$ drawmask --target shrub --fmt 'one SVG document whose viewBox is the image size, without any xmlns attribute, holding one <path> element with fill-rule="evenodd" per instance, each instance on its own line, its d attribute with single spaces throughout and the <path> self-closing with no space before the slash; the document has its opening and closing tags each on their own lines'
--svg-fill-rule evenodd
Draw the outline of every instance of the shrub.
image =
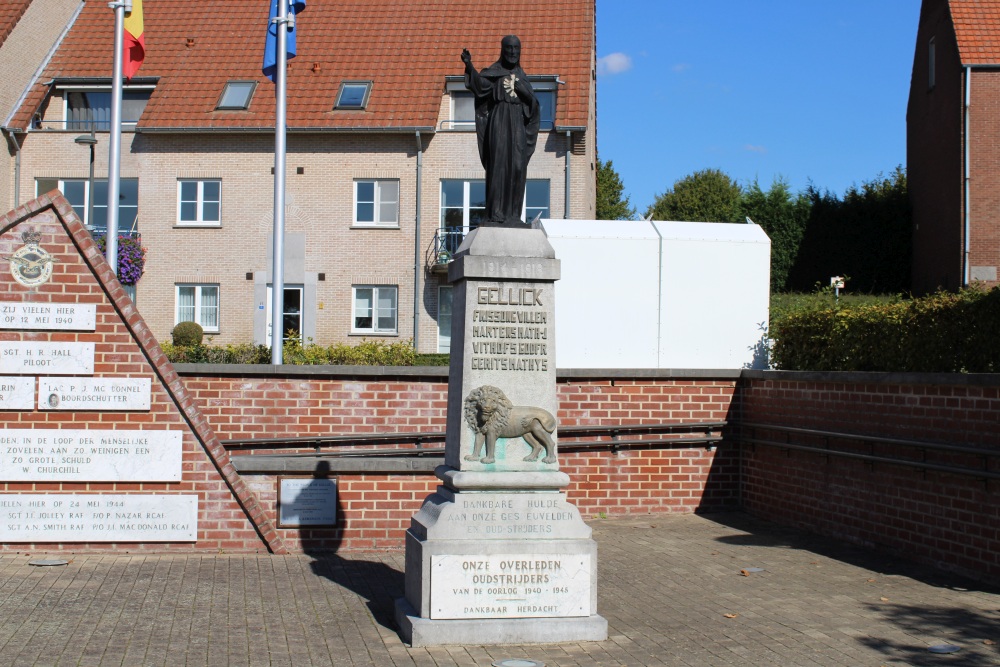
<svg viewBox="0 0 1000 667">
<path fill-rule="evenodd" d="M 1000 325 L 1000 288 L 986 292 L 972 288 L 958 293 L 940 293 L 910 301 L 794 313 L 772 323 L 770 334 L 774 344 L 771 358 L 777 368 L 786 370 L 918 372 L 1000 372 L 1000 347 L 995 344 L 995 333 Z"/>
<path fill-rule="evenodd" d="M 190 346 L 201 345 L 204 334 L 203 328 L 195 322 L 188 321 L 177 324 L 172 331 L 172 341 L 175 346 Z"/>
<path fill-rule="evenodd" d="M 356 346 L 338 344 L 326 347 L 310 343 L 303 345 L 298 339 L 290 339 L 283 346 L 283 360 L 286 365 L 358 365 L 415 366 L 416 355 L 411 341 L 388 343 L 381 341 L 363 341 Z M 269 364 L 271 360 L 270 346 L 249 344 L 217 346 L 197 344 L 193 345 L 178 345 L 175 338 L 174 344 L 165 343 L 160 346 L 168 358 L 175 363 L 258 364 Z"/>
</svg>

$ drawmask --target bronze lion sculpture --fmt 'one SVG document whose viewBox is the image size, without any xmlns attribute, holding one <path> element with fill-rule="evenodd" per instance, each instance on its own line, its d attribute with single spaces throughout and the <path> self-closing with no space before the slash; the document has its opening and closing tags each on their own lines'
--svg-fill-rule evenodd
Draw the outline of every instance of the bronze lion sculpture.
<svg viewBox="0 0 1000 667">
<path fill-rule="evenodd" d="M 472 452 L 464 458 L 468 461 L 479 461 L 486 464 L 495 462 L 495 446 L 497 438 L 522 438 L 533 448 L 523 461 L 537 461 L 544 447 L 546 455 L 541 461 L 554 464 L 557 460 L 556 447 L 550 435 L 556 429 L 556 418 L 545 409 L 514 405 L 498 387 L 484 385 L 472 391 L 464 402 L 464 413 L 466 421 L 476 434 Z M 484 444 L 486 454 L 480 458 Z"/>
</svg>

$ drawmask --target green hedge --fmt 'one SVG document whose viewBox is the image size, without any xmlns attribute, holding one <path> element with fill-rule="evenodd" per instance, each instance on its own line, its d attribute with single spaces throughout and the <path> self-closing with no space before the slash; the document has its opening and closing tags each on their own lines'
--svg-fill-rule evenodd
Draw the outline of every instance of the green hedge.
<svg viewBox="0 0 1000 667">
<path fill-rule="evenodd" d="M 385 366 L 414 366 L 416 355 L 411 341 L 389 343 L 365 340 L 356 345 L 337 344 L 326 347 L 311 343 L 303 345 L 297 341 L 286 342 L 283 348 L 283 363 L 293 365 L 362 365 Z M 177 346 L 164 342 L 161 346 L 170 361 L 174 363 L 259 364 L 271 364 L 271 354 L 269 346 L 248 344 L 216 346 L 210 345 Z"/>
<path fill-rule="evenodd" d="M 773 344 L 771 360 L 775 367 L 784 370 L 939 372 L 1000 372 L 1000 287 L 987 292 L 971 289 L 956 293 L 941 293 L 904 302 L 796 313 L 772 322 L 770 333 Z"/>
</svg>

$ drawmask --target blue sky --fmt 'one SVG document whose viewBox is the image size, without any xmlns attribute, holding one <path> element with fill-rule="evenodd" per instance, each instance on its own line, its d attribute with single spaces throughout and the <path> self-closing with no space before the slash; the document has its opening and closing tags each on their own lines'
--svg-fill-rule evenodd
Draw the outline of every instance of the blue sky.
<svg viewBox="0 0 1000 667">
<path fill-rule="evenodd" d="M 598 149 L 601 160 L 612 160 L 640 214 L 656 197 L 692 171 L 718 167 L 744 185 L 757 179 L 765 190 L 779 176 L 797 192 L 810 183 L 840 195 L 849 187 L 906 164 L 905 116 L 920 0 L 837 0 L 832 2 L 775 0 L 757 3 L 744 0 L 597 0 L 598 112 Z"/>
</svg>

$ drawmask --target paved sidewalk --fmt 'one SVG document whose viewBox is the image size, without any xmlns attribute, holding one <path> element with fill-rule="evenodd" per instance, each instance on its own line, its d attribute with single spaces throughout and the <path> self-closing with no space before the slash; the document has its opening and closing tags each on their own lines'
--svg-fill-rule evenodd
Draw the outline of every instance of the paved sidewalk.
<svg viewBox="0 0 1000 667">
<path fill-rule="evenodd" d="M 401 642 L 392 625 L 392 600 L 402 593 L 403 553 L 350 553 L 321 557 L 130 555 L 79 555 L 64 567 L 36 568 L 26 563 L 41 554 L 0 556 L 0 665 L 108 665 L 473 666 L 518 657 L 543 661 L 548 667 L 674 665 L 864 665 L 1000 666 L 1000 593 L 937 572 L 763 523 L 741 514 L 603 519 L 592 523 L 599 546 L 599 612 L 610 621 L 607 642 L 535 646 L 410 648 Z M 962 647 L 955 655 L 935 655 L 927 647 L 947 643 Z"/>
</svg>

